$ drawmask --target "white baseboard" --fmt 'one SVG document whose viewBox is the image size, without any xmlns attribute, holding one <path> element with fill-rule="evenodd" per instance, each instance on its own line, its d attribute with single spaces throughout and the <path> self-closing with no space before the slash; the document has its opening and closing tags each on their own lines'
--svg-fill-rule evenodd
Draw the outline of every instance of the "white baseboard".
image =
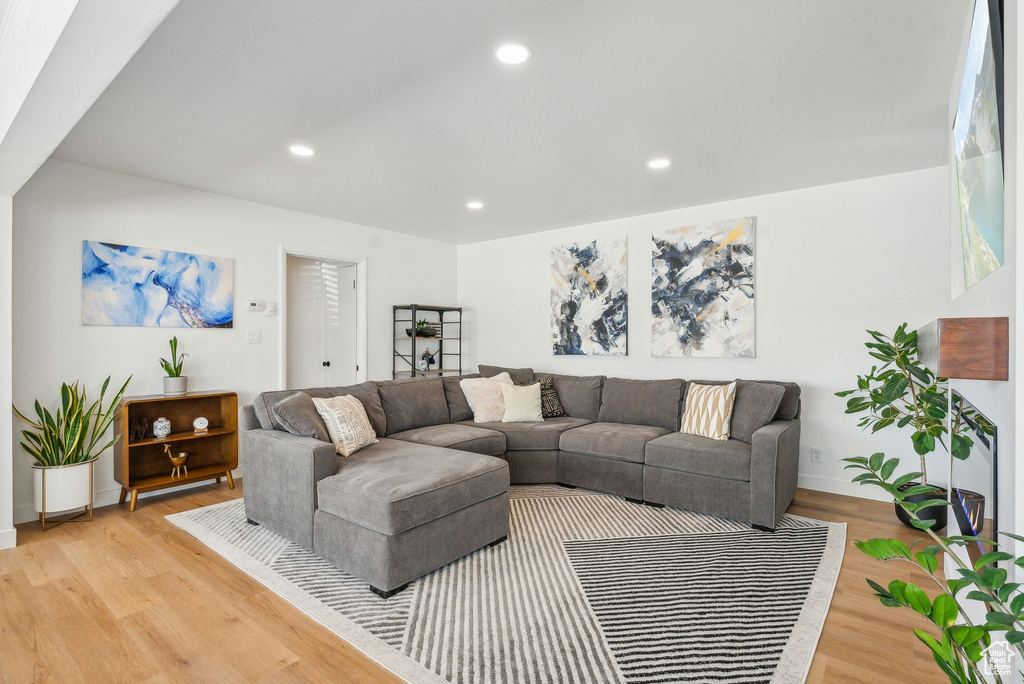
<svg viewBox="0 0 1024 684">
<path fill-rule="evenodd" d="M 94 509 L 118 504 L 120 493 L 120 487 L 95 493 L 94 498 Z M 204 480 L 171 488 L 138 494 L 140 499 L 205 486 L 212 484 L 213 480 Z M 14 508 L 14 524 L 37 521 L 39 516 L 31 503 Z M 236 485 L 241 482 L 241 475 L 233 475 Z M 0 533 L 0 548 L 4 548 L 3 543 L 3 533 Z M 62 515 L 58 511 L 52 515 Z"/>
<path fill-rule="evenodd" d="M 12 527 L 12 528 L 5 530 L 0 530 L 0 550 L 12 548 L 16 545 L 16 537 L 17 533 L 16 529 Z"/>
<path fill-rule="evenodd" d="M 847 480 L 840 480 L 829 478 L 805 475 L 798 475 L 798 487 L 813 490 L 884 502 L 891 502 L 892 498 L 885 492 L 877 487 L 853 483 Z"/>
</svg>

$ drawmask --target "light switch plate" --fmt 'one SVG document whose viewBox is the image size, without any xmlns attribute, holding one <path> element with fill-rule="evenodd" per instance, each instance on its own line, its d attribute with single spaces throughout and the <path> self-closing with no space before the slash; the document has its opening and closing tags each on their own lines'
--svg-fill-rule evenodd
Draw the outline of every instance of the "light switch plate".
<svg viewBox="0 0 1024 684">
<path fill-rule="evenodd" d="M 247 329 L 246 334 L 246 340 L 247 344 L 257 344 L 261 343 L 261 330 L 257 329 Z"/>
<path fill-rule="evenodd" d="M 266 304 L 265 315 L 270 316 L 276 315 L 278 311 L 278 306 L 277 302 L 267 302 Z"/>
</svg>

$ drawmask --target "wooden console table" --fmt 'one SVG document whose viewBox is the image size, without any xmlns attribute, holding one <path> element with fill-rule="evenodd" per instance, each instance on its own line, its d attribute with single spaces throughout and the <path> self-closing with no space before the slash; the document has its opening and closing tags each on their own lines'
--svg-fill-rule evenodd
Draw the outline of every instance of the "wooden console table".
<svg viewBox="0 0 1024 684">
<path fill-rule="evenodd" d="M 237 417 L 238 413 L 237 395 L 231 392 L 212 391 L 208 392 L 191 392 L 178 396 L 156 395 L 123 397 L 114 425 L 115 434 L 121 435 L 114 448 L 114 479 L 121 485 L 120 504 L 130 495 L 130 510 L 135 512 L 139 493 L 169 488 L 204 480 L 226 478 L 229 487 L 234 488 L 232 472 L 238 465 Z M 164 438 L 149 437 L 131 440 L 130 427 L 134 419 L 148 419 L 151 433 L 153 421 L 163 416 L 171 422 L 171 433 Z M 172 476 L 172 465 L 164 450 L 169 443 L 174 453 L 188 452 L 187 473 L 177 477 Z M 208 418 L 209 424 L 205 431 L 194 431 L 193 420 L 201 416 Z"/>
</svg>

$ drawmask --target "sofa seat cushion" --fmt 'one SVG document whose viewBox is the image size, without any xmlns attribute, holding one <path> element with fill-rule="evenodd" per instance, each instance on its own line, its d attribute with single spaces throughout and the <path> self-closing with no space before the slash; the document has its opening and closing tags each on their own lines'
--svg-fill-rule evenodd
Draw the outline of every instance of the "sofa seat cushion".
<svg viewBox="0 0 1024 684">
<path fill-rule="evenodd" d="M 531 450 L 553 450 L 559 448 L 559 438 L 563 432 L 588 424 L 589 420 L 565 416 L 558 418 L 551 418 L 536 422 L 510 423 L 501 422 L 479 423 L 468 421 L 461 424 L 502 432 L 506 437 L 506 451 Z"/>
<path fill-rule="evenodd" d="M 726 479 L 746 481 L 750 481 L 751 444 L 736 439 L 718 440 L 676 432 L 658 438 L 649 442 L 646 446 L 645 464 L 649 466 Z"/>
<path fill-rule="evenodd" d="M 392 434 L 391 438 L 427 445 L 454 449 L 488 455 L 497 456 L 504 454 L 506 447 L 506 439 L 504 434 L 498 431 L 480 428 L 474 425 L 452 424 L 423 427 Z"/>
<path fill-rule="evenodd" d="M 381 439 L 378 443 L 365 448 L 347 459 L 340 459 L 338 473 L 318 481 L 317 488 L 319 509 L 381 534 L 395 535 L 507 491 L 509 484 L 509 470 L 504 460 L 490 456 L 391 439 Z"/>
<path fill-rule="evenodd" d="M 561 435 L 559 446 L 560 450 L 580 454 L 594 455 L 616 460 L 643 463 L 646 444 L 656 438 L 669 434 L 669 430 L 661 427 L 604 422 L 596 422 L 566 432 Z"/>
</svg>

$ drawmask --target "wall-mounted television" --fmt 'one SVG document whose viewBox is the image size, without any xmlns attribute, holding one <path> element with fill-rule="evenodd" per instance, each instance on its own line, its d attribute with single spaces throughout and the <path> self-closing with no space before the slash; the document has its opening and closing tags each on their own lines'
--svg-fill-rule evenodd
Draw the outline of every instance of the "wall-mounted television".
<svg viewBox="0 0 1024 684">
<path fill-rule="evenodd" d="M 1001 0 L 975 0 L 971 27 L 951 136 L 957 181 L 965 288 L 969 288 L 1004 264 L 1004 213 L 1003 142 L 1003 56 L 1001 26 Z"/>
</svg>

